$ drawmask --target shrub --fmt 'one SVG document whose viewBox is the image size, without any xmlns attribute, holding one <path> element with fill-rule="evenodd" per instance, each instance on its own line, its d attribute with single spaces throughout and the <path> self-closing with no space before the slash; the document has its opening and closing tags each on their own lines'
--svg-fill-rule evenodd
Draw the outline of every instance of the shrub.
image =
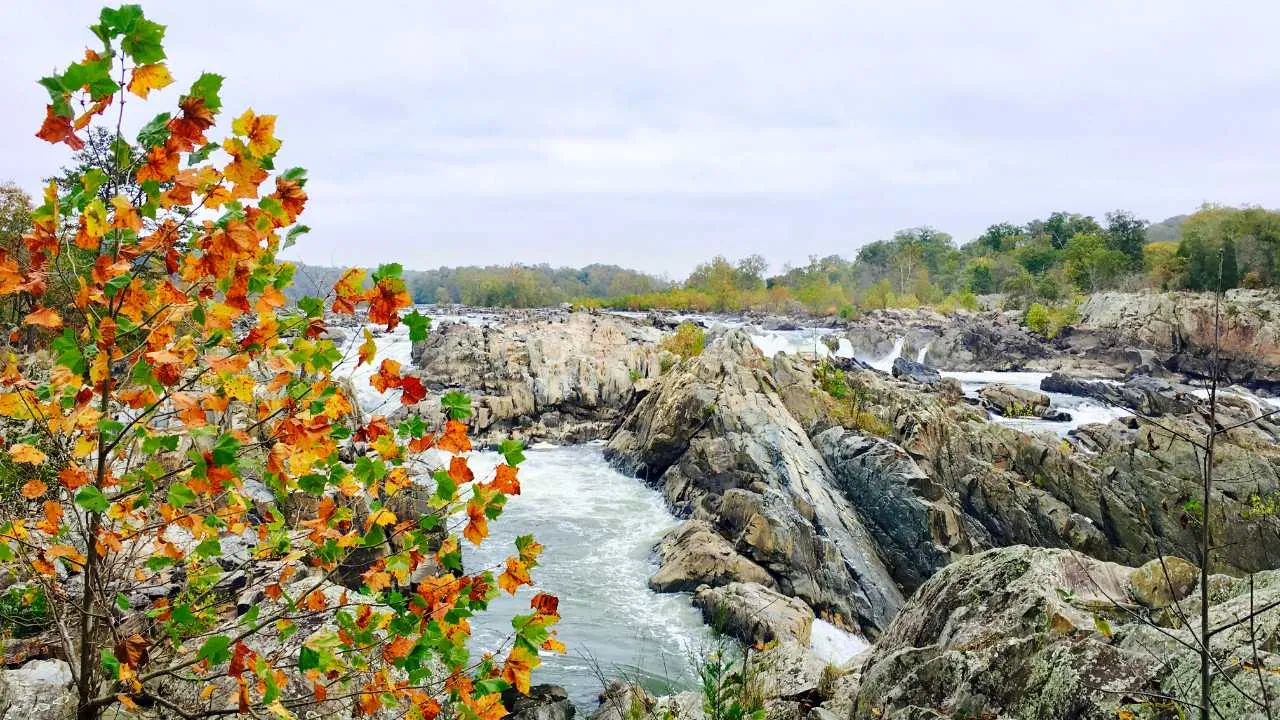
<svg viewBox="0 0 1280 720">
<path fill-rule="evenodd" d="M 682 322 L 673 334 L 663 339 L 659 346 L 662 349 L 673 353 L 683 359 L 699 356 L 705 347 L 705 333 L 702 328 L 691 322 Z"/>
<path fill-rule="evenodd" d="M 1040 303 L 1032 303 L 1027 309 L 1024 315 L 1023 324 L 1032 331 L 1043 336 L 1048 336 L 1051 319 L 1049 309 Z"/>
<path fill-rule="evenodd" d="M 850 390 L 845 373 L 827 360 L 823 360 L 815 367 L 815 374 L 821 388 L 828 394 L 837 399 L 843 400 L 849 396 Z"/>
<path fill-rule="evenodd" d="M 47 628 L 52 624 L 44 591 L 36 585 L 12 586 L 0 597 L 0 626 L 11 638 L 24 638 L 38 634 Z"/>
</svg>

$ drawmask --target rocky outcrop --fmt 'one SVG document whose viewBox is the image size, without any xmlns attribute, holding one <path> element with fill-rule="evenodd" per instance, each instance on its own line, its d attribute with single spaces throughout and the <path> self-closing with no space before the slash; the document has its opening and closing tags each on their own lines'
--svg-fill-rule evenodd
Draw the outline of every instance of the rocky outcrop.
<svg viewBox="0 0 1280 720">
<path fill-rule="evenodd" d="M 968 717 L 1052 718 L 1115 718 L 1118 710 L 1133 708 L 1154 695 L 1188 698 L 1199 668 L 1189 631 L 1176 622 L 1138 620 L 1144 616 L 1133 611 L 1139 571 L 1062 550 L 1018 546 L 994 550 L 957 561 L 938 572 L 910 600 L 866 660 L 851 717 L 882 719 Z M 1213 688 L 1214 704 L 1224 717 L 1243 717 L 1256 710 L 1235 688 L 1256 698 L 1280 698 L 1280 678 L 1270 673 L 1257 673 L 1249 663 L 1226 663 Z M 1260 621 L 1252 638 L 1244 622 L 1213 638 L 1213 653 L 1221 658 L 1253 658 L 1255 639 L 1259 663 L 1275 663 L 1269 649 L 1280 637 L 1280 620 L 1273 615 Z M 1211 625 L 1224 625 L 1246 613 L 1248 589 L 1244 581 L 1215 577 Z M 1266 572 L 1255 578 L 1254 602 L 1261 606 L 1280 597 L 1280 573 Z M 1170 598 L 1178 601 L 1185 616 L 1196 617 L 1199 605 L 1182 584 Z"/>
<path fill-rule="evenodd" d="M 1207 375 L 1215 339 L 1215 297 L 1208 293 L 1129 293 L 1106 292 L 1093 294 L 1079 306 L 1080 320 L 1063 340 L 1064 347 L 1086 349 L 1095 355 L 1133 348 L 1155 351 L 1161 365 L 1171 371 L 1200 376 Z M 1231 381 L 1270 388 L 1280 387 L 1280 295 L 1273 291 L 1236 289 L 1228 291 L 1220 308 L 1220 339 L 1226 374 Z"/>
<path fill-rule="evenodd" d="M 802 600 L 786 596 L 757 583 L 732 583 L 724 586 L 700 588 L 694 595 L 694 604 L 701 609 L 705 621 L 719 631 L 737 638 L 748 645 L 762 645 L 775 640 L 794 641 L 806 646 L 809 642 L 814 613 Z"/>
<path fill-rule="evenodd" d="M 680 515 L 708 521 L 743 556 L 768 571 L 783 594 L 800 598 L 813 608 L 874 634 L 889 621 L 903 597 L 877 553 L 872 539 L 848 499 L 833 488 L 831 471 L 813 446 L 805 430 L 787 409 L 764 360 L 744 332 L 734 329 L 712 344 L 699 356 L 680 363 L 656 381 L 652 389 L 628 415 L 606 447 L 606 457 L 623 470 L 648 480 L 661 489 L 670 506 Z"/>
<path fill-rule="evenodd" d="M 77 701 L 70 665 L 61 660 L 33 660 L 16 669 L 8 669 L 0 672 L 0 720 L 26 720 L 30 718 L 60 718 L 74 715 Z"/>
<path fill-rule="evenodd" d="M 1022 368 L 1032 361 L 1049 358 L 1053 351 L 1021 326 L 1017 314 L 994 311 L 971 312 L 959 311 L 946 316 L 929 308 L 874 310 L 850 325 L 844 332 L 858 357 L 885 358 L 900 337 L 903 341 L 902 354 L 932 367 L 950 370 L 997 370 Z"/>
<path fill-rule="evenodd" d="M 1184 388 L 1162 379 L 1144 375 L 1134 375 L 1121 384 L 1084 379 L 1056 372 L 1041 381 L 1040 390 L 1093 398 L 1111 405 L 1126 407 L 1136 412 L 1151 416 L 1190 413 L 1200 401 Z"/>
<path fill-rule="evenodd" d="M 737 581 L 749 582 L 774 587 L 774 581 L 767 571 L 738 553 L 730 543 L 707 522 L 698 520 L 689 520 L 671 530 L 664 538 L 659 547 L 660 568 L 649 580 L 649 587 L 658 592 L 673 592 L 692 591 L 703 585 L 718 586 Z"/>
<path fill-rule="evenodd" d="M 1007 417 L 1037 417 L 1050 407 L 1050 398 L 1042 393 L 1010 385 L 998 383 L 984 386 L 977 392 L 985 407 L 998 414 Z"/>
<path fill-rule="evenodd" d="M 942 379 L 940 374 L 937 370 L 922 363 L 910 360 L 904 357 L 899 357 L 894 359 L 891 369 L 892 377 L 909 380 L 922 385 L 931 386 L 940 383 Z"/>
<path fill-rule="evenodd" d="M 506 318 L 502 323 L 482 324 L 445 322 L 433 327 L 426 341 L 413 346 L 412 359 L 432 392 L 425 404 L 437 403 L 442 390 L 461 389 L 472 395 L 475 405 L 472 434 L 482 443 L 516 436 L 529 441 L 579 442 L 605 437 L 620 418 L 644 380 L 659 375 L 659 329 L 616 316 L 578 312 L 544 312 Z"/>
<path fill-rule="evenodd" d="M 957 509 L 954 496 L 932 480 L 902 449 L 887 441 L 835 427 L 817 435 L 813 442 L 832 470 L 835 483 L 851 502 L 875 538 L 879 550 L 895 579 L 908 591 L 913 590 L 956 555 L 971 552 L 972 548 L 964 525 L 967 520 Z"/>
<path fill-rule="evenodd" d="M 506 716 L 508 720 L 573 720 L 577 711 L 564 688 L 556 685 L 543 684 L 532 686 L 527 694 L 523 694 L 510 687 L 502 695 L 503 704 L 510 713 Z"/>
</svg>

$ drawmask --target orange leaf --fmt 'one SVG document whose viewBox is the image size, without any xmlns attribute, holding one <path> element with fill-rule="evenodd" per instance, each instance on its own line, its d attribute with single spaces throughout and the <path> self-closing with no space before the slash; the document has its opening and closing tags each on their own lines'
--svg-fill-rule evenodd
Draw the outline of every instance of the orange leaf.
<svg viewBox="0 0 1280 720">
<path fill-rule="evenodd" d="M 402 377 L 402 394 L 400 400 L 402 405 L 410 406 L 422 401 L 426 396 L 427 392 L 426 388 L 418 377 L 410 375 Z"/>
<path fill-rule="evenodd" d="M 39 307 L 24 318 L 23 325 L 35 325 L 51 329 L 56 329 L 62 327 L 63 323 L 62 317 L 53 309 L 45 307 Z"/>
<path fill-rule="evenodd" d="M 12 459 L 16 462 L 38 465 L 46 461 L 47 458 L 45 454 L 30 444 L 22 443 L 13 444 L 9 449 L 9 453 Z"/>
<path fill-rule="evenodd" d="M 363 330 L 365 341 L 358 349 L 358 358 L 357 367 L 367 362 L 372 362 L 377 350 L 376 344 L 370 331 L 367 328 Z"/>
<path fill-rule="evenodd" d="M 49 487 L 41 479 L 35 478 L 30 480 L 21 487 L 21 495 L 27 499 L 34 500 L 43 496 Z"/>
<path fill-rule="evenodd" d="M 48 105 L 46 118 L 36 134 L 37 137 L 51 143 L 64 142 L 74 150 L 82 150 L 85 145 L 84 141 L 75 135 L 70 118 L 64 117 L 55 113 L 52 105 Z"/>
<path fill-rule="evenodd" d="M 467 460 L 463 457 L 454 455 L 451 459 L 448 474 L 455 482 L 460 485 L 471 481 L 475 478 L 468 465 Z"/>
<path fill-rule="evenodd" d="M 537 593 L 531 600 L 530 604 L 532 609 L 536 610 L 538 614 L 549 616 L 558 616 L 558 597 L 545 593 Z"/>
<path fill-rule="evenodd" d="M 520 484 L 517 475 L 517 468 L 505 464 L 501 464 L 497 467 L 494 480 L 490 483 L 490 487 L 506 495 L 519 495 L 521 491 Z"/>
<path fill-rule="evenodd" d="M 503 667 L 502 678 L 515 687 L 518 692 L 528 694 L 530 687 L 530 678 L 532 670 L 539 665 L 540 661 L 536 654 L 530 651 L 521 645 L 516 645 L 510 653 Z"/>
<path fill-rule="evenodd" d="M 402 382 L 400 371 L 400 363 L 390 358 L 384 358 L 377 373 L 370 377 L 370 385 L 380 392 L 385 392 L 389 389 L 401 387 Z"/>
<path fill-rule="evenodd" d="M 445 430 L 437 443 L 437 447 L 447 452 L 458 453 L 470 451 L 472 446 L 467 435 L 467 426 L 462 422 L 455 420 L 448 420 L 445 425 Z"/>
<path fill-rule="evenodd" d="M 463 531 L 464 538 L 475 545 L 479 545 L 488 534 L 487 523 L 487 518 L 484 512 L 484 508 L 473 499 L 467 504 L 468 523 Z"/>
<path fill-rule="evenodd" d="M 61 503 L 53 500 L 46 500 L 43 505 L 44 519 L 39 522 L 36 527 L 40 530 L 50 535 L 56 535 L 59 531 L 64 511 Z"/>
<path fill-rule="evenodd" d="M 513 595 L 520 586 L 531 582 L 526 565 L 521 561 L 515 558 L 508 558 L 506 562 L 506 568 L 502 574 L 498 577 L 499 586 L 504 590 Z"/>
</svg>

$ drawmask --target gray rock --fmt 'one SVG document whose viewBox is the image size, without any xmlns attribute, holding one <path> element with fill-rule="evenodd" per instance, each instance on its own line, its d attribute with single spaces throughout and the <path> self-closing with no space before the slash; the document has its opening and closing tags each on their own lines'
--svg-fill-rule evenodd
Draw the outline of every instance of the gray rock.
<svg viewBox="0 0 1280 720">
<path fill-rule="evenodd" d="M 997 383 L 984 386 L 977 393 L 987 408 L 1005 417 L 1039 417 L 1050 407 L 1050 398 L 1042 393 L 1010 385 Z"/>
<path fill-rule="evenodd" d="M 898 357 L 892 363 L 892 376 L 927 386 L 931 386 L 940 383 L 942 379 L 940 373 L 935 369 L 903 357 Z"/>
<path fill-rule="evenodd" d="M 763 644 L 774 640 L 799 642 L 803 645 L 808 645 L 813 619 L 813 611 L 802 600 L 788 597 L 757 583 L 733 583 L 715 588 L 706 587 L 699 589 L 694 596 L 694 604 L 701 609 L 704 619 L 720 631 L 737 638 L 750 645 Z"/>
<path fill-rule="evenodd" d="M 690 520 L 672 529 L 663 539 L 659 547 L 660 568 L 649 580 L 649 587 L 658 592 L 679 592 L 692 591 L 703 585 L 717 586 L 736 581 L 753 582 L 774 588 L 775 583 L 767 571 L 738 553 L 731 543 L 704 521 Z"/>
<path fill-rule="evenodd" d="M 59 718 L 74 715 L 77 701 L 70 666 L 62 660 L 33 660 L 16 669 L 10 669 L 0 672 L 0 720 L 26 720 L 30 718 Z"/>
<path fill-rule="evenodd" d="M 563 687 L 546 684 L 531 686 L 528 694 L 523 694 L 511 688 L 503 692 L 502 697 L 503 703 L 510 713 L 506 716 L 511 720 L 573 720 L 576 710 Z"/>
</svg>

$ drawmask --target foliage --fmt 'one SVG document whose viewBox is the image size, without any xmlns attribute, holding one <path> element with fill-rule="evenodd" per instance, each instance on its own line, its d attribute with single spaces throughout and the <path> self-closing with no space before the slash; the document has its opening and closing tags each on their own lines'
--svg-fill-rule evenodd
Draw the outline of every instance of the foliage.
<svg viewBox="0 0 1280 720">
<path fill-rule="evenodd" d="M 0 355 L 0 406 L 8 461 L 49 473 L 30 476 L 0 522 L 0 566 L 43 594 L 74 672 L 79 720 L 147 702 L 179 717 L 234 715 L 297 717 L 328 703 L 364 716 L 385 712 L 408 719 L 447 716 L 494 720 L 505 714 L 498 693 L 509 686 L 526 691 L 541 649 L 562 649 L 550 628 L 558 619 L 556 598 L 536 593 L 529 614 L 515 617 L 509 644 L 478 658 L 467 649 L 471 615 L 485 611 L 495 595 L 528 586 L 542 546 L 524 535 L 501 567 L 462 571 L 461 543 L 482 544 L 509 495 L 519 493 L 520 446 L 509 442 L 493 478 L 483 482 L 467 467 L 469 399 L 453 392 L 442 400 L 447 417 L 409 417 L 394 427 L 383 416 L 364 417 L 331 373 L 344 356 L 326 336 L 325 303 L 338 315 L 365 311 L 369 322 L 394 329 L 411 300 L 398 265 L 342 272 L 326 298 L 301 298 L 296 313 L 281 313 L 296 269 L 276 256 L 307 230 L 297 222 L 307 202 L 305 170 L 282 168 L 275 116 L 243 111 L 220 143 L 208 139 L 221 111 L 222 76 L 204 72 L 179 99 L 177 109 L 155 115 L 132 141 L 112 131 L 108 169 L 88 161 L 47 187 L 19 248 L 0 248 L 0 297 L 27 309 L 10 323 L 9 346 Z M 173 80 L 165 64 L 164 27 L 129 5 L 103 11 L 93 30 L 102 48 L 39 82 L 51 95 L 38 137 L 79 150 L 88 147 L 80 133 L 97 119 L 119 128 L 127 94 L 130 111 Z M 370 382 L 377 390 L 399 389 L 404 406 L 421 401 L 426 387 L 367 343 L 357 361 L 379 367 Z M 264 599 L 236 618 L 228 595 L 233 585 Z M 257 503 L 246 486 L 255 467 L 275 503 Z M 414 336 L 426 333 L 425 319 L 413 312 L 403 318 Z M 131 592 L 148 586 L 171 589 L 157 600 Z M 51 302 L 53 287 L 72 288 L 68 302 Z M 420 486 L 413 475 L 446 459 Z M 50 362 L 18 364 L 18 355 Z"/>
<path fill-rule="evenodd" d="M 714 647 L 704 653 L 696 668 L 703 702 L 703 709 L 707 720 L 764 720 L 765 714 L 763 699 L 756 684 L 750 676 L 750 658 L 734 652 L 733 644 L 720 635 Z"/>
<path fill-rule="evenodd" d="M 839 400 L 847 398 L 851 392 L 844 372 L 827 360 L 823 360 L 815 367 L 815 374 L 820 386 L 826 393 Z"/>
<path fill-rule="evenodd" d="M 679 325 L 674 333 L 661 341 L 660 348 L 668 351 L 682 358 L 686 359 L 700 355 L 705 346 L 705 333 L 702 328 L 691 322 L 684 322 Z"/>
<path fill-rule="evenodd" d="M 1023 323 L 1027 328 L 1034 332 L 1043 336 L 1047 336 L 1049 331 L 1050 319 L 1050 314 L 1048 308 L 1039 303 L 1034 303 L 1029 306 L 1024 314 Z"/>
<path fill-rule="evenodd" d="M 1023 318 L 1023 324 L 1032 331 L 1050 340 L 1054 339 L 1063 329 L 1079 321 L 1078 304 L 1077 299 L 1069 303 L 1061 306 L 1051 308 L 1035 302 L 1027 308 Z"/>
<path fill-rule="evenodd" d="M 30 637 L 38 634 L 49 627 L 52 622 L 45 593 L 39 586 L 33 585 L 19 586 L 15 585 L 8 588 L 0 597 L 0 631 L 9 637 L 16 638 Z"/>
</svg>

